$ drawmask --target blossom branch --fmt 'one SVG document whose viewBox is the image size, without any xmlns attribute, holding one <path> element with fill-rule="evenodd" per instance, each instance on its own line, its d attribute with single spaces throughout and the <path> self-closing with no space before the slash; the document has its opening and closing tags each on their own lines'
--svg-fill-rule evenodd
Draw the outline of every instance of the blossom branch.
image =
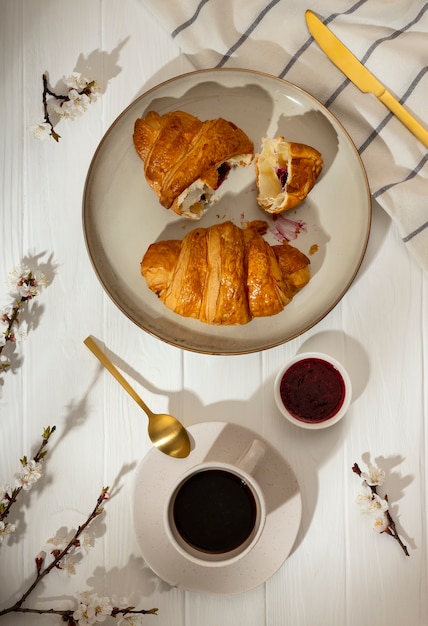
<svg viewBox="0 0 428 626">
<path fill-rule="evenodd" d="M 29 596 L 45 577 L 55 568 L 61 569 L 61 561 L 75 548 L 80 546 L 79 538 L 92 521 L 103 513 L 104 509 L 102 505 L 105 500 L 109 499 L 108 487 L 104 487 L 101 492 L 93 509 L 85 521 L 75 532 L 65 547 L 61 550 L 52 550 L 54 558 L 50 564 L 43 568 L 46 553 L 39 553 L 35 559 L 36 567 L 36 575 L 34 581 L 15 604 L 0 611 L 0 617 L 10 613 L 48 614 L 61 616 L 63 621 L 72 626 L 90 624 L 94 623 L 91 616 L 108 616 L 117 617 L 121 615 L 123 624 L 128 623 L 128 617 L 150 614 L 157 615 L 158 608 L 137 610 L 133 607 L 120 608 L 111 606 L 107 598 L 99 598 L 86 592 L 80 594 L 79 603 L 79 608 L 66 610 L 54 609 L 40 609 L 26 608 L 22 606 Z M 103 621 L 98 619 L 94 621 Z"/>
<path fill-rule="evenodd" d="M 20 607 L 14 611 L 24 614 L 55 615 L 61 616 L 63 621 L 72 626 L 74 626 L 78 623 L 72 615 L 76 612 L 72 609 L 67 609 L 63 610 L 57 609 L 44 609 L 26 608 Z M 113 607 L 109 615 L 116 618 L 119 614 L 126 618 L 135 615 L 158 615 L 158 608 L 135 610 L 132 607 L 121 609 Z M 0 616 L 4 614 L 1 610 L 0 612 Z"/>
<path fill-rule="evenodd" d="M 49 426 L 44 429 L 42 437 L 42 442 L 38 450 L 29 464 L 25 455 L 20 461 L 23 468 L 20 475 L 18 486 L 14 488 L 10 494 L 6 491 L 2 501 L 0 497 L 0 522 L 4 520 L 8 515 L 12 506 L 16 501 L 18 496 L 25 487 L 29 488 L 41 475 L 41 469 L 40 465 L 47 453 L 46 447 L 52 434 L 56 431 L 56 426 L 51 427 Z"/>
<path fill-rule="evenodd" d="M 44 115 L 44 121 L 31 126 L 29 130 L 37 139 L 46 140 L 50 135 L 57 143 L 61 137 L 55 130 L 50 114 L 48 96 L 60 103 L 53 107 L 53 112 L 61 119 L 74 119 L 78 116 L 82 115 L 87 109 L 90 103 L 94 102 L 98 97 L 100 90 L 98 83 L 94 80 L 88 80 L 76 72 L 71 75 L 62 79 L 65 86 L 68 89 L 67 94 L 58 94 L 51 89 L 48 83 L 48 78 L 45 72 L 42 77 L 43 81 L 43 91 L 42 96 Z"/>
<path fill-rule="evenodd" d="M 104 486 L 97 500 L 95 507 L 89 515 L 85 523 L 79 526 L 71 539 L 63 550 L 53 550 L 52 553 L 54 557 L 53 561 L 46 567 L 42 569 L 42 564 L 39 559 L 43 562 L 44 558 L 40 557 L 36 557 L 36 567 L 37 573 L 34 581 L 17 602 L 11 607 L 0 612 L 0 616 L 6 613 L 18 611 L 27 598 L 46 575 L 54 568 L 61 568 L 60 562 L 74 547 L 79 546 L 79 537 L 91 522 L 99 515 L 103 512 L 102 502 L 110 497 L 108 493 L 108 488 Z"/>
<path fill-rule="evenodd" d="M 26 267 L 16 268 L 9 274 L 9 282 L 17 292 L 17 296 L 15 301 L 8 312 L 2 312 L 0 321 L 6 324 L 6 328 L 3 332 L 4 340 L 0 344 L 0 356 L 8 342 L 16 343 L 16 329 L 19 323 L 19 317 L 21 310 L 25 303 L 31 300 L 39 294 L 41 290 L 47 283 L 45 275 L 39 271 L 32 271 Z M 10 362 L 6 359 L 0 360 L 0 373 L 5 372 L 10 366 Z"/>
<path fill-rule="evenodd" d="M 5 337 L 5 341 L 15 342 L 15 336 L 12 330 L 14 326 L 18 321 L 19 312 L 21 308 L 24 304 L 29 298 L 27 297 L 23 297 L 14 304 L 10 317 L 5 314 L 2 315 L 2 321 L 7 323 L 7 327 L 3 334 Z M 3 350 L 6 344 L 5 342 L 4 344 L 0 345 L 0 355 Z M 8 365 L 3 365 L 2 369 L 6 369 Z"/>
<path fill-rule="evenodd" d="M 56 547 L 51 552 L 53 559 L 49 564 L 45 566 L 46 554 L 43 550 L 35 558 L 35 565 L 36 573 L 33 581 L 28 588 L 12 606 L 0 610 L 0 617 L 12 613 L 57 615 L 70 626 L 85 626 L 99 621 L 103 621 L 107 615 L 118 619 L 118 626 L 136 626 L 143 615 L 151 614 L 156 616 L 158 608 L 138 610 L 130 606 L 123 608 L 112 606 L 108 598 L 101 598 L 88 592 L 79 593 L 77 608 L 64 610 L 56 609 L 39 609 L 23 607 L 24 603 L 44 578 L 55 568 L 62 570 L 64 561 L 77 549 L 81 547 L 81 536 L 92 522 L 103 513 L 104 509 L 103 503 L 110 498 L 108 487 L 104 487 L 98 497 L 95 505 L 83 524 L 79 526 L 63 548 Z M 8 528 L 3 521 L 9 513 L 11 507 L 16 501 L 21 489 L 28 489 L 41 475 L 40 465 L 47 453 L 46 447 L 52 434 L 57 429 L 53 426 L 45 428 L 41 445 L 32 460 L 28 463 L 25 455 L 21 461 L 23 468 L 20 475 L 21 484 L 13 490 L 0 497 L 0 543 L 4 536 L 14 529 Z"/>
<path fill-rule="evenodd" d="M 383 499 L 378 495 L 377 487 L 382 485 L 385 475 L 383 471 L 374 466 L 369 466 L 369 473 L 362 472 L 357 463 L 352 466 L 353 472 L 363 479 L 363 486 L 365 489 L 365 493 L 360 493 L 356 502 L 363 506 L 363 513 L 368 513 L 374 517 L 374 528 L 381 533 L 386 533 L 395 539 L 398 543 L 406 556 L 410 556 L 407 547 L 400 537 L 389 509 L 389 503 L 387 494 Z"/>
</svg>

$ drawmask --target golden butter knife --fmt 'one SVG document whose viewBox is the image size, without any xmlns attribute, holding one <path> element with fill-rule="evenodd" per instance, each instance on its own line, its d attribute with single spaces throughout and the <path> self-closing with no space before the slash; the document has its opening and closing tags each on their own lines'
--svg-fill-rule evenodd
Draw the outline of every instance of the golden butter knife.
<svg viewBox="0 0 428 626">
<path fill-rule="evenodd" d="M 323 23 L 312 11 L 307 10 L 305 14 L 308 28 L 315 41 L 332 62 L 364 93 L 372 93 L 428 148 L 428 131 L 411 115 L 385 87 L 348 49 Z"/>
</svg>

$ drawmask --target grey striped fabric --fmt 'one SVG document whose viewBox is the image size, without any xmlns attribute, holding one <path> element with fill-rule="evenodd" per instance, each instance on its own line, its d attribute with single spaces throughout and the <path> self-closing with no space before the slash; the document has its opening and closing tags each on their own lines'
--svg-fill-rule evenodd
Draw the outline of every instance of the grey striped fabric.
<svg viewBox="0 0 428 626">
<path fill-rule="evenodd" d="M 394 221 L 403 242 L 424 271 L 428 271 L 428 150 L 374 97 L 360 92 L 327 58 L 310 36 L 305 23 L 305 9 L 312 9 L 418 120 L 428 127 L 428 2 L 416 0 L 308 0 L 304 3 L 292 0 L 141 0 L 157 17 L 197 69 L 229 67 L 259 70 L 284 78 L 309 92 L 325 105 L 345 126 L 359 151 L 368 175 L 372 196 Z"/>
</svg>

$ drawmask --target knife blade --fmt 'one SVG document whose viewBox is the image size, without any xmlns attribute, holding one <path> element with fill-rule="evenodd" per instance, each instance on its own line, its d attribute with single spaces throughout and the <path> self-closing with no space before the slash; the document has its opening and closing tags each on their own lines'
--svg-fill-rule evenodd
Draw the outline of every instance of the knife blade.
<svg viewBox="0 0 428 626">
<path fill-rule="evenodd" d="M 305 16 L 309 31 L 318 45 L 332 62 L 364 93 L 370 93 L 375 95 L 409 130 L 428 148 L 428 130 L 421 125 L 399 102 L 386 88 L 358 59 L 325 25 L 312 11 L 306 9 Z"/>
</svg>

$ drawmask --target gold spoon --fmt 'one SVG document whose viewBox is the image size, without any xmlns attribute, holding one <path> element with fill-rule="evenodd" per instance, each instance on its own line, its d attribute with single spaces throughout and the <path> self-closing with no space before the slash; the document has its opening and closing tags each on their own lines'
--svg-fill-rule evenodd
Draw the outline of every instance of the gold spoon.
<svg viewBox="0 0 428 626">
<path fill-rule="evenodd" d="M 153 413 L 135 391 L 91 337 L 87 337 L 83 342 L 93 353 L 103 365 L 129 394 L 143 410 L 147 415 L 149 420 L 148 427 L 148 434 L 154 446 L 167 455 L 177 458 L 183 458 L 188 456 L 190 452 L 190 442 L 188 434 L 184 426 L 173 416 L 166 414 L 157 414 Z"/>
</svg>

